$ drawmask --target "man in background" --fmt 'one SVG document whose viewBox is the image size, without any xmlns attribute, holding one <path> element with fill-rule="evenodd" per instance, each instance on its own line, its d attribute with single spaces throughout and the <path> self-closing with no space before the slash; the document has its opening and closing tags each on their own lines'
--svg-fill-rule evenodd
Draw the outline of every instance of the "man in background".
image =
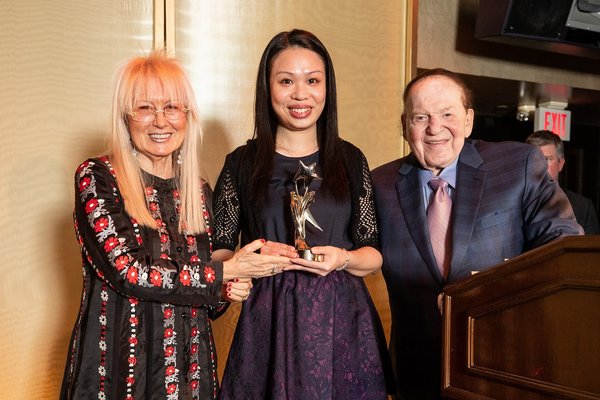
<svg viewBox="0 0 600 400">
<path fill-rule="evenodd" d="M 530 135 L 526 140 L 526 143 L 534 145 L 540 148 L 548 163 L 548 173 L 558 185 L 558 177 L 565 164 L 564 149 L 563 143 L 559 136 L 548 130 L 539 130 Z M 600 232 L 596 210 L 592 200 L 568 189 L 562 188 L 569 200 L 573 209 L 577 221 L 583 228 L 586 235 L 598 234 Z"/>
</svg>

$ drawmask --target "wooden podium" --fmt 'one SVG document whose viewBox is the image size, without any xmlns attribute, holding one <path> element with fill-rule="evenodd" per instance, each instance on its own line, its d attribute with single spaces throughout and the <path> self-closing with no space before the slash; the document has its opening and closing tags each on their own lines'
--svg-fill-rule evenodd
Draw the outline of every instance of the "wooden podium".
<svg viewBox="0 0 600 400">
<path fill-rule="evenodd" d="M 449 285 L 445 288 L 442 393 L 446 399 L 507 399 L 514 400 L 553 399 L 600 399 L 600 236 L 576 236 L 563 238 L 505 262 L 489 270 Z"/>
</svg>

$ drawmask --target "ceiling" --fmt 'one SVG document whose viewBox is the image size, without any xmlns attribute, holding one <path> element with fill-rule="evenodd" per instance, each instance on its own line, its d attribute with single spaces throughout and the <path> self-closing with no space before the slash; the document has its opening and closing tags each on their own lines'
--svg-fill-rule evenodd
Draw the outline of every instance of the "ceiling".
<svg viewBox="0 0 600 400">
<path fill-rule="evenodd" d="M 567 86 L 536 83 L 488 77 L 460 74 L 473 92 L 476 113 L 480 115 L 503 116 L 512 115 L 516 116 L 518 105 L 534 105 L 550 100 L 563 102 L 568 104 L 566 109 L 570 110 L 573 123 L 587 125 L 600 126 L 600 92 L 588 89 L 572 88 Z"/>
</svg>

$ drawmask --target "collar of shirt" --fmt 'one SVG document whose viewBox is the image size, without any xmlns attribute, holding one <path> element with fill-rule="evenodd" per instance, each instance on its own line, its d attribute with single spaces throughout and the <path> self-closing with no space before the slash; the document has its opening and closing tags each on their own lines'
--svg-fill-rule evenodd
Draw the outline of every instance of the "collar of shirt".
<svg viewBox="0 0 600 400">
<path fill-rule="evenodd" d="M 428 183 L 434 175 L 429 169 L 419 169 L 419 176 L 424 208 L 426 211 L 431 200 L 431 196 L 433 195 L 433 191 Z M 450 197 L 454 200 L 454 193 L 456 189 L 456 177 L 458 156 L 453 162 L 441 171 L 439 177 L 445 180 L 449 184 L 448 192 Z"/>
</svg>

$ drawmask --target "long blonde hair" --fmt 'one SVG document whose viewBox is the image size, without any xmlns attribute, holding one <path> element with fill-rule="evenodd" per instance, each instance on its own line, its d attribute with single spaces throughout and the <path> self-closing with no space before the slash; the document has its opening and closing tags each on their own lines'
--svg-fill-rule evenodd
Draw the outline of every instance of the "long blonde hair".
<svg viewBox="0 0 600 400">
<path fill-rule="evenodd" d="M 112 110 L 112 127 L 108 145 L 109 158 L 116 174 L 119 189 L 124 200 L 125 209 L 129 215 L 136 219 L 138 223 L 156 229 L 156 222 L 149 211 L 144 192 L 146 184 L 143 180 L 140 167 L 133 155 L 133 149 L 128 126 L 128 112 L 132 111 L 138 101 L 148 99 L 148 89 L 151 82 L 158 82 L 163 91 L 165 97 L 185 105 L 189 110 L 186 115 L 187 121 L 187 129 L 183 143 L 179 150 L 183 165 L 174 164 L 175 177 L 179 187 L 181 206 L 179 230 L 192 234 L 204 232 L 206 228 L 204 223 L 200 169 L 200 162 L 198 158 L 198 147 L 202 140 L 202 134 L 196 101 L 191 85 L 180 63 L 175 59 L 167 56 L 164 51 L 158 50 L 146 55 L 127 60 L 116 70 Z M 178 158 L 174 153 L 173 162 Z"/>
</svg>

